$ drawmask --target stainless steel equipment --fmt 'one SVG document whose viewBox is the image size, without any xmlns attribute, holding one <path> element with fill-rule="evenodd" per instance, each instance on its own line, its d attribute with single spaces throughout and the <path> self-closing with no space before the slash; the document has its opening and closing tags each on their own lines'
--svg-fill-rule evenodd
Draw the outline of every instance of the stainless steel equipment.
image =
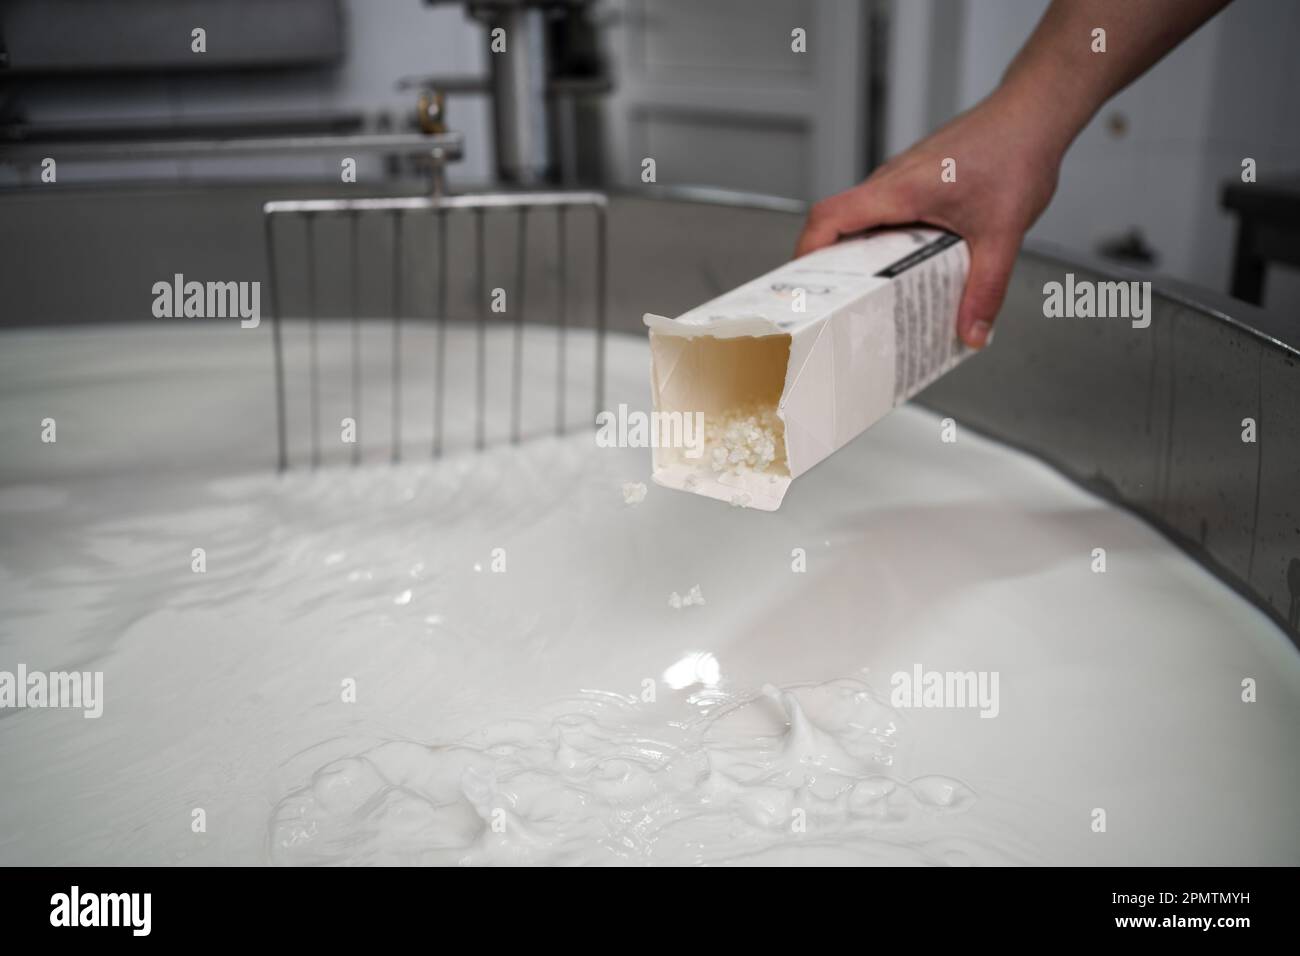
<svg viewBox="0 0 1300 956">
<path fill-rule="evenodd" d="M 485 264 L 487 256 L 485 221 L 489 214 L 514 220 L 515 305 L 510 314 L 513 331 L 510 440 L 520 442 L 524 327 L 528 310 L 528 225 L 544 213 L 549 215 L 558 262 L 554 318 L 556 330 L 555 432 L 562 435 L 566 421 L 566 334 L 570 310 L 569 223 L 573 210 L 591 210 L 595 260 L 584 264 L 595 270 L 595 302 L 594 417 L 603 407 L 606 318 L 606 196 L 588 192 L 536 192 L 465 195 L 271 201 L 264 205 L 268 276 L 271 293 L 277 424 L 277 467 L 282 472 L 290 466 L 279 270 L 273 221 L 292 216 L 303 221 L 309 353 L 310 465 L 321 465 L 320 376 L 317 343 L 318 330 L 316 225 L 321 217 L 343 216 L 349 224 L 348 250 L 352 333 L 352 416 L 360 429 L 361 392 L 359 227 L 363 216 L 388 216 L 391 222 L 391 371 L 392 431 L 390 457 L 395 464 L 401 457 L 403 283 L 404 244 L 408 219 L 429 215 L 436 221 L 436 350 L 433 370 L 434 392 L 432 457 L 439 457 L 443 450 L 445 395 L 445 341 L 449 310 L 449 285 L 455 280 L 448 270 L 448 217 L 467 214 L 473 218 L 475 267 L 471 277 L 477 340 L 475 388 L 475 447 L 481 450 L 486 445 L 486 334 L 490 313 Z M 352 445 L 352 464 L 361 463 L 361 442 Z"/>
<path fill-rule="evenodd" d="M 60 144 L 57 151 L 61 161 L 98 161 L 183 160 L 188 159 L 215 160 L 267 155 L 319 155 L 333 153 L 344 155 L 380 154 L 428 158 L 436 167 L 462 157 L 463 135 L 443 130 L 437 133 L 364 133 L 358 134 L 191 138 L 186 139 L 77 141 Z M 4 146 L 0 160 L 18 165 L 39 163 L 51 150 L 49 143 L 17 141 Z"/>
<path fill-rule="evenodd" d="M 500 182 L 526 186 L 578 181 L 579 151 L 585 141 L 596 138 L 592 132 L 580 129 L 578 101 L 607 92 L 612 87 L 599 54 L 591 0 L 428 0 L 434 3 L 462 3 L 472 17 L 484 23 L 489 74 L 482 86 L 491 96 L 496 172 Z M 445 83 L 431 78 L 426 84 L 434 88 L 445 87 Z"/>
</svg>

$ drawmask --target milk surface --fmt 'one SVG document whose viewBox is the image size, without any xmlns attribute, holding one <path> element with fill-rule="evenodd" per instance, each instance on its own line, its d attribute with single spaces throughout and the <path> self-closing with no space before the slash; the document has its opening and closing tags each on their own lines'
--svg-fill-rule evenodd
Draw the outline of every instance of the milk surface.
<svg viewBox="0 0 1300 956">
<path fill-rule="evenodd" d="M 597 448 L 589 431 L 433 461 L 291 472 L 210 468 L 141 472 L 132 462 L 155 452 L 150 435 L 186 436 L 196 454 L 237 439 L 271 393 L 260 341 L 223 350 L 227 332 L 152 328 L 12 337 L 0 353 L 8 478 L 0 488 L 0 666 L 103 671 L 104 715 L 93 721 L 72 710 L 25 710 L 0 717 L 0 863 L 275 864 L 408 862 L 425 864 L 500 863 L 1296 864 L 1300 862 L 1299 655 L 1270 622 L 1139 521 L 1082 492 L 1039 463 L 963 431 L 945 444 L 934 416 L 904 407 L 803 478 L 777 513 L 763 517 L 655 487 L 630 507 L 623 484 L 647 480 L 647 450 Z M 919 672 L 997 673 L 998 710 L 896 705 L 894 678 Z M 644 341 L 611 338 L 609 400 L 647 409 Z M 51 401 L 61 402 L 59 447 L 41 447 L 23 431 Z M 379 335 L 363 350 L 379 382 L 388 356 Z M 347 369 L 346 334 L 321 342 L 326 358 Z M 413 364 L 433 338 L 415 327 L 407 333 Z M 77 472 L 78 456 L 110 456 L 93 478 Z M 472 355 L 474 330 L 452 329 L 452 348 Z M 219 409 L 207 432 L 193 427 L 195 408 Z M 192 548 L 207 549 L 207 573 L 191 571 Z M 669 605 L 698 585 L 705 603 Z M 384 395 L 377 393 L 367 425 L 375 435 Z M 1107 549 L 1106 573 L 1090 569 L 1096 547 Z M 1241 700 L 1245 678 L 1259 683 L 1256 703 Z M 204 364 L 182 377 L 165 371 L 198 358 Z M 151 417 L 123 417 L 138 395 Z M 43 470 L 67 475 L 38 483 L 20 477 Z M 1106 832 L 1092 830 L 1095 809 L 1106 810 Z"/>
</svg>

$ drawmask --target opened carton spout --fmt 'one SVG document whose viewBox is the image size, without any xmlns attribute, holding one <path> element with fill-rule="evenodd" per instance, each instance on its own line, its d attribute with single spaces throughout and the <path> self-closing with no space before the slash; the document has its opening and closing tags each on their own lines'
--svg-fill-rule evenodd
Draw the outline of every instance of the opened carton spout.
<svg viewBox="0 0 1300 956">
<path fill-rule="evenodd" d="M 703 416 L 702 440 L 693 446 L 656 445 L 653 449 L 653 480 L 658 484 L 761 510 L 778 509 L 791 482 L 971 354 L 956 336 L 956 314 L 969 265 L 967 245 L 955 235 L 927 228 L 889 230 L 849 240 L 804 256 L 673 319 L 647 313 L 652 357 L 652 395 L 657 416 Z"/>
</svg>

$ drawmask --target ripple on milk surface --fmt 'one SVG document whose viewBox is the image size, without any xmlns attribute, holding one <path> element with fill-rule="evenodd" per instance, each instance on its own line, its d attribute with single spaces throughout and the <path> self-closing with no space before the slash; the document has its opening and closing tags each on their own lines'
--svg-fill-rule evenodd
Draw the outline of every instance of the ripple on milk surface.
<svg viewBox="0 0 1300 956">
<path fill-rule="evenodd" d="M 438 462 L 208 481 L 193 479 L 0 493 L 0 665 L 103 670 L 106 700 L 103 720 L 64 710 L 11 714 L 0 720 L 0 863 L 324 863 L 1249 862 L 1294 860 L 1295 772 L 1296 656 L 1268 623 L 1147 529 L 1000 448 L 962 439 L 970 466 L 948 467 L 931 418 L 905 408 L 813 473 L 781 511 L 761 516 L 655 486 L 632 508 L 622 492 L 649 464 L 641 449 L 595 449 L 588 434 Z M 917 663 L 1001 670 L 1007 696 L 996 722 L 968 712 L 906 710 L 906 725 L 879 702 L 890 671 Z M 1231 829 L 1204 829 L 1239 780 L 1251 780 L 1253 804 Z M 1132 838 L 1106 842 L 1088 830 L 1087 809 L 1116 807 Z M 1263 673 L 1275 682 L 1259 704 L 1237 704 L 1240 677 Z M 1087 555 L 1105 541 L 1118 573 L 1092 575 Z M 791 574 L 792 546 L 811 548 L 807 574 Z M 190 831 L 194 808 L 207 810 L 208 832 Z M 356 702 L 340 701 L 340 679 L 356 681 Z M 206 573 L 191 572 L 193 548 L 206 548 Z M 637 694 L 648 677 L 660 687 L 656 704 Z M 491 570 L 495 548 L 508 557 L 508 573 Z M 706 602 L 669 601 L 698 587 Z"/>
<path fill-rule="evenodd" d="M 966 813 L 977 798 L 962 782 L 938 776 L 902 780 L 894 768 L 900 726 L 897 715 L 860 682 L 846 680 L 782 690 L 769 686 L 756 696 L 723 704 L 713 713 L 684 722 L 657 720 L 634 699 L 596 693 L 559 704 L 535 718 L 496 722 L 460 741 L 429 746 L 394 741 L 327 765 L 276 807 L 271 826 L 272 858 L 280 864 L 366 863 L 371 864 L 735 864 L 779 862 L 844 862 L 910 864 L 994 863 L 1015 860 L 1011 847 L 955 837 L 948 818 Z"/>
<path fill-rule="evenodd" d="M 1007 854 L 972 841 L 970 789 L 943 778 L 907 779 L 898 762 L 899 720 L 861 684 L 848 682 L 759 690 L 763 678 L 790 682 L 792 670 L 759 659 L 742 682 L 732 683 L 744 635 L 712 606 L 672 610 L 667 585 L 690 588 L 672 549 L 697 546 L 664 523 L 674 498 L 628 510 L 619 482 L 641 462 L 632 452 L 597 456 L 576 437 L 432 465 L 223 480 L 184 488 L 153 486 L 82 499 L 47 567 L 38 553 L 0 593 L 2 607 L 25 612 L 18 657 L 48 667 L 76 664 L 105 671 L 105 719 L 27 714 L 0 725 L 0 750 L 14 795 L 0 810 L 16 841 L 4 858 L 17 861 L 248 862 L 260 852 L 277 864 L 748 863 L 780 859 L 933 863 L 1001 860 Z M 663 676 L 657 704 L 623 692 L 563 697 L 578 687 L 638 688 L 646 674 Z M 710 653 L 682 657 L 682 642 L 727 647 L 725 671 Z M 190 839 L 189 816 L 200 805 L 219 826 Z M 486 566 L 498 544 L 509 553 L 509 573 L 494 575 Z M 340 703 L 340 677 L 356 681 L 357 703 Z M 206 572 L 191 571 L 191 549 L 206 548 Z M 734 522 L 734 510 L 712 508 L 707 521 Z M 88 790 L 104 795 L 89 811 L 76 802 Z M 715 532 L 697 518 L 693 533 L 711 541 Z"/>
</svg>

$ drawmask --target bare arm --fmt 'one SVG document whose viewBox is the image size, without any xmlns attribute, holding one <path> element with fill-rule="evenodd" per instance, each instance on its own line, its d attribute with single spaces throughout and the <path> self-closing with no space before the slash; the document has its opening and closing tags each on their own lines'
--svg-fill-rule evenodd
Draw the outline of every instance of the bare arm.
<svg viewBox="0 0 1300 956">
<path fill-rule="evenodd" d="M 881 225 L 927 222 L 963 235 L 972 248 L 972 267 L 958 315 L 958 333 L 970 346 L 983 346 L 1000 307 L 1022 238 L 1053 197 L 1064 152 L 1105 102 L 1137 78 L 1230 1 L 1217 0 L 1054 0 L 998 86 L 985 100 L 875 171 L 864 183 L 818 203 L 810 213 L 797 247 L 798 256 L 834 242 L 840 237 Z M 956 161 L 956 181 L 941 180 L 942 163 L 950 158 Z M 1106 52 L 1094 52 L 1094 29 L 1105 30 Z"/>
<path fill-rule="evenodd" d="M 1055 0 L 1004 75 L 1000 89 L 1018 98 L 1021 104 L 1032 111 L 1062 154 L 1102 105 L 1140 76 L 1231 1 L 1222 0 Z M 1105 29 L 1106 53 L 1092 52 L 1092 30 Z"/>
</svg>

